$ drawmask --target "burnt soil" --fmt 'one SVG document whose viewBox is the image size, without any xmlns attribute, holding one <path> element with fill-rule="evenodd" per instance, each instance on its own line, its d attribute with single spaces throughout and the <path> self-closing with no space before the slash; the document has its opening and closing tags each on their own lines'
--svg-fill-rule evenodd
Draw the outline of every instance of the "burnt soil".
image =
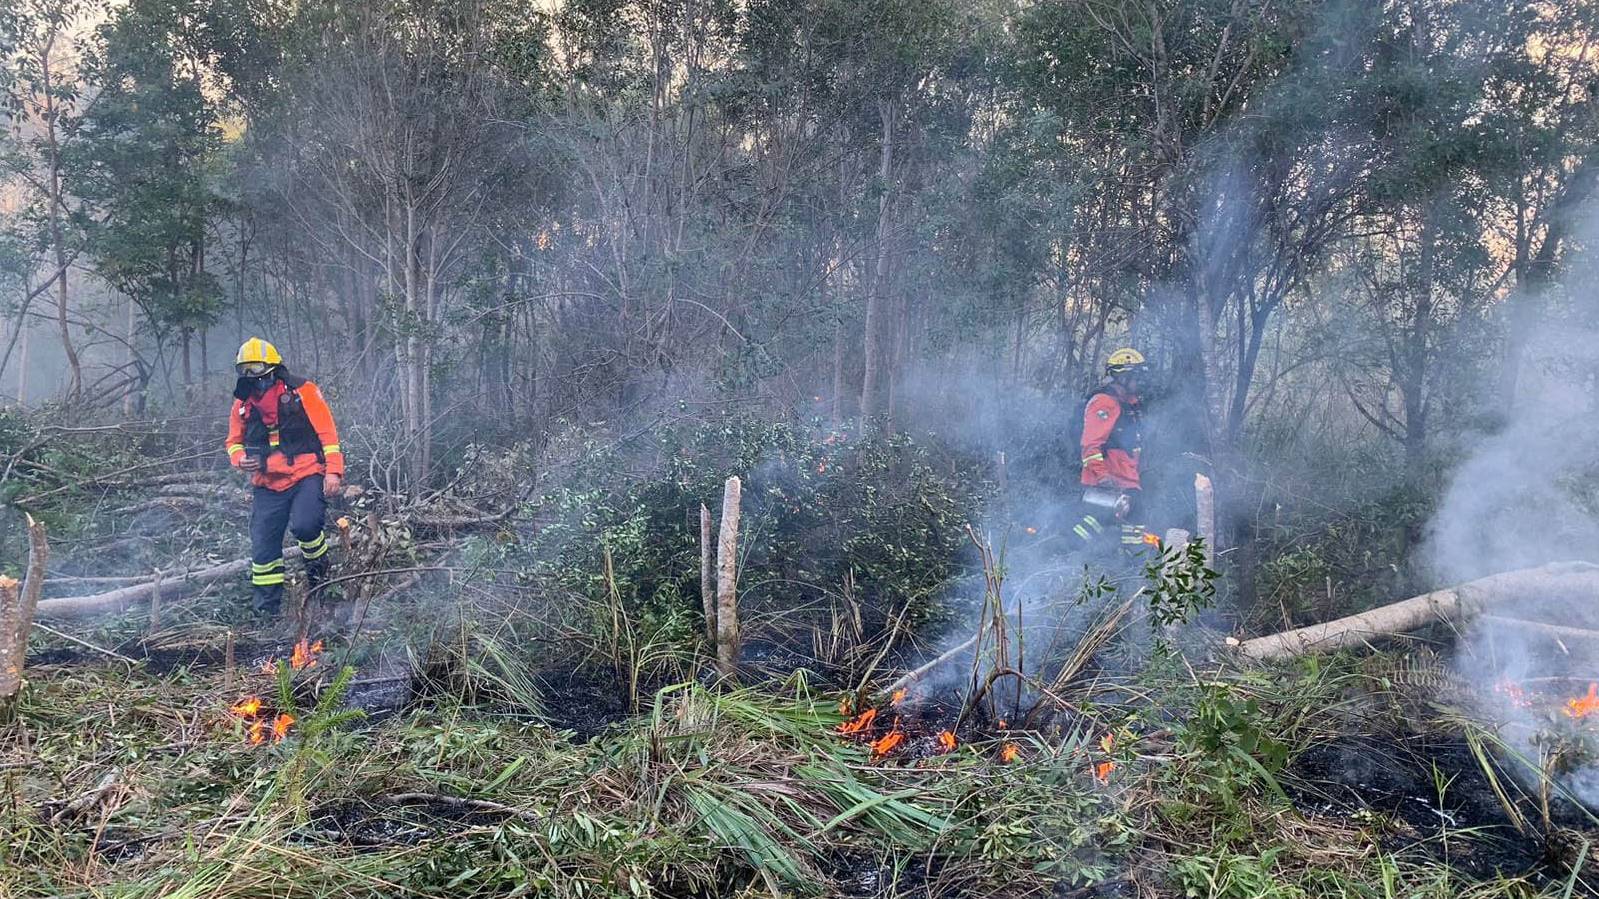
<svg viewBox="0 0 1599 899">
<path fill-rule="evenodd" d="M 1402 736 L 1352 735 L 1315 746 L 1297 757 L 1282 780 L 1285 791 L 1308 820 L 1331 819 L 1358 824 L 1376 834 L 1382 849 L 1414 858 L 1427 858 L 1449 865 L 1467 877 L 1480 880 L 1525 876 L 1541 884 L 1569 877 L 1569 832 L 1592 826 L 1581 810 L 1565 802 L 1551 807 L 1554 834 L 1541 834 L 1541 814 L 1528 802 L 1519 808 L 1530 825 L 1526 834 L 1517 832 L 1466 740 L 1446 734 L 1411 734 Z"/>
</svg>

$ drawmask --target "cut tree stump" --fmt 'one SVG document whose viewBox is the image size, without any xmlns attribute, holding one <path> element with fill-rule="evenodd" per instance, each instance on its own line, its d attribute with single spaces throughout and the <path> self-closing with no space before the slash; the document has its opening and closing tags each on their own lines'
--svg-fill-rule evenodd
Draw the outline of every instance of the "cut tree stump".
<svg viewBox="0 0 1599 899">
<path fill-rule="evenodd" d="M 1217 546 L 1217 526 L 1214 489 L 1211 479 L 1202 473 L 1195 473 L 1194 483 L 1196 504 L 1196 520 L 1198 535 L 1203 542 L 1206 568 L 1215 570 L 1215 554 Z"/>
<path fill-rule="evenodd" d="M 1435 622 L 1455 622 L 1478 614 L 1495 605 L 1521 598 L 1560 591 L 1583 592 L 1599 600 L 1599 566 L 1583 562 L 1560 562 L 1493 575 L 1452 587 L 1438 590 L 1344 618 L 1243 641 L 1229 638 L 1228 644 L 1244 657 L 1260 660 L 1280 659 L 1362 645 L 1372 638 L 1388 637 L 1413 631 Z"/>
<path fill-rule="evenodd" d="M 28 638 L 32 630 L 35 612 L 45 580 L 49 550 L 44 525 L 28 514 L 27 521 L 30 549 L 25 578 L 20 584 L 15 579 L 0 577 L 0 703 L 10 703 L 20 691 Z"/>
<path fill-rule="evenodd" d="M 717 598 L 715 580 L 715 549 L 712 541 L 713 529 L 712 516 L 707 506 L 701 504 L 699 510 L 700 543 L 701 547 L 701 593 L 707 640 L 712 645 L 717 644 Z"/>
<path fill-rule="evenodd" d="M 738 534 L 740 518 L 741 480 L 735 475 L 725 481 L 717 557 L 717 645 L 719 669 L 724 677 L 731 677 L 736 673 L 739 657 L 739 630 L 736 575 Z"/>
<path fill-rule="evenodd" d="M 0 574 L 0 639 L 5 640 L 0 645 L 0 706 L 15 698 L 21 687 L 21 668 L 16 664 L 13 643 L 20 625 L 21 595 L 21 581 Z"/>
</svg>

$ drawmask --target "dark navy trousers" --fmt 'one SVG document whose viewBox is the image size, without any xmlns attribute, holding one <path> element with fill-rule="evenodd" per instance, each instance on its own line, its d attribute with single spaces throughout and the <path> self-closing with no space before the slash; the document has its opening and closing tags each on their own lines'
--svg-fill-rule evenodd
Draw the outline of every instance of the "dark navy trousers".
<svg viewBox="0 0 1599 899">
<path fill-rule="evenodd" d="M 275 491 L 259 486 L 254 489 L 251 524 L 253 605 L 258 610 L 272 615 L 281 611 L 285 571 L 282 547 L 285 529 L 293 533 L 302 551 L 309 585 L 313 587 L 326 576 L 328 543 L 323 529 L 326 505 L 323 493 L 324 476 L 312 474 L 283 491 Z"/>
</svg>

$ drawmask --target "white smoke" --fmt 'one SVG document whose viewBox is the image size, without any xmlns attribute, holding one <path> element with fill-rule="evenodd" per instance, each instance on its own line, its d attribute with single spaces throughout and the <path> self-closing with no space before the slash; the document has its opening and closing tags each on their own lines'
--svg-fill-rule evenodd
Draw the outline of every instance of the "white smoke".
<svg viewBox="0 0 1599 899">
<path fill-rule="evenodd" d="M 1455 584 L 1492 574 L 1567 560 L 1599 562 L 1599 429 L 1588 381 L 1599 360 L 1599 339 L 1564 322 L 1533 339 L 1516 401 L 1503 410 L 1504 427 L 1480 438 L 1452 476 L 1428 532 L 1425 555 L 1436 583 Z M 1466 624 L 1457 646 L 1456 669 L 1472 689 L 1477 711 L 1483 720 L 1499 722 L 1499 737 L 1526 760 L 1538 761 L 1550 736 L 1581 729 L 1582 724 L 1565 714 L 1564 700 L 1584 695 L 1589 682 L 1599 681 L 1599 639 L 1582 638 L 1580 631 L 1599 631 L 1599 594 L 1576 585 L 1569 589 L 1541 590 L 1494 604 L 1488 613 Z M 1599 807 L 1599 766 L 1588 765 L 1558 772 L 1559 782 L 1591 807 Z M 1532 770 L 1513 765 L 1526 780 L 1532 780 Z"/>
</svg>

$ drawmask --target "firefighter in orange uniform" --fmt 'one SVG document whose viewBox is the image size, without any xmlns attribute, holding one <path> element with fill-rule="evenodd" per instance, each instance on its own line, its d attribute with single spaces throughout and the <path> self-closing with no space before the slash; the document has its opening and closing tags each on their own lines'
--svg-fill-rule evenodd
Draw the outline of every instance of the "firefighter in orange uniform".
<svg viewBox="0 0 1599 899">
<path fill-rule="evenodd" d="M 316 383 L 293 375 L 285 368 L 279 351 L 264 339 L 252 338 L 241 344 L 235 363 L 238 375 L 225 446 L 233 466 L 249 473 L 254 488 L 251 519 L 253 607 L 258 611 L 274 618 L 281 610 L 285 572 L 282 548 L 285 529 L 293 533 L 302 552 L 308 584 L 313 588 L 326 578 L 329 544 L 323 529 L 327 498 L 339 495 L 345 465 L 333 417 Z"/>
<path fill-rule="evenodd" d="M 1104 382 L 1089 395 L 1083 410 L 1081 447 L 1081 479 L 1085 512 L 1072 531 L 1088 546 L 1108 545 L 1112 528 L 1119 531 L 1122 546 L 1131 547 L 1143 544 L 1143 528 L 1131 522 L 1141 488 L 1142 411 L 1140 392 L 1148 368 L 1145 358 L 1137 349 L 1119 348 L 1108 357 Z"/>
</svg>

